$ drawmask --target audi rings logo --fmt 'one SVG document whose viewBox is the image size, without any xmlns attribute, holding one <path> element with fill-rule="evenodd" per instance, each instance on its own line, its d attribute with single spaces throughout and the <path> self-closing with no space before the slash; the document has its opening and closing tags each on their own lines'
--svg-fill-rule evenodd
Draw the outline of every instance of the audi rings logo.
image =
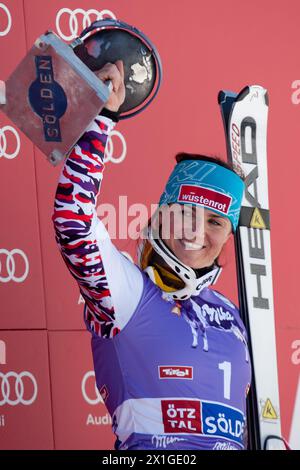
<svg viewBox="0 0 300 470">
<path fill-rule="evenodd" d="M 7 282 L 12 281 L 20 283 L 25 280 L 29 272 L 29 263 L 28 259 L 25 254 L 22 250 L 16 248 L 10 251 L 4 249 L 0 249 L 0 282 L 6 283 Z M 16 274 L 16 263 L 17 255 L 22 258 L 24 263 L 22 275 L 18 276 Z M 2 255 L 6 256 L 6 273 L 4 273 L 2 258 L 3 259 Z"/>
<path fill-rule="evenodd" d="M 24 371 L 19 374 L 15 372 L 11 371 L 5 374 L 0 372 L 0 379 L 1 383 L 0 392 L 0 406 L 7 405 L 15 406 L 19 404 L 27 405 L 31 405 L 36 399 L 38 391 L 37 383 L 35 378 L 29 371 Z"/>
<path fill-rule="evenodd" d="M 90 405 L 98 405 L 99 403 L 103 403 L 103 400 L 97 388 L 96 384 L 95 375 L 94 371 L 88 371 L 84 376 L 82 380 L 81 387 L 83 396 L 86 402 Z"/>
<path fill-rule="evenodd" d="M 0 4 L 0 14 L 2 17 L 2 9 L 7 17 L 5 26 L 6 26 L 4 30 L 0 30 L 0 36 L 4 36 L 8 34 L 11 28 L 12 24 L 12 20 L 10 12 L 8 8 L 5 4 L 1 3 Z"/>
<path fill-rule="evenodd" d="M 0 128 L 0 158 L 3 157 L 8 158 L 6 159 L 11 159 L 15 158 L 18 154 L 20 150 L 20 138 L 18 132 L 11 126 L 7 125 L 2 128 Z M 9 140 L 7 137 L 7 133 L 10 132 L 14 137 L 15 142 L 12 142 L 10 138 Z M 12 152 L 11 153 L 8 149 L 13 145 L 14 151 Z"/>
<path fill-rule="evenodd" d="M 112 130 L 108 138 L 106 147 L 105 151 L 104 162 L 106 163 L 110 161 L 117 164 L 121 163 L 125 158 L 127 150 L 126 142 L 124 136 L 118 131 Z M 119 156 L 114 156 L 118 151 Z"/>
<path fill-rule="evenodd" d="M 76 38 L 80 34 L 82 30 L 88 26 L 94 21 L 102 19 L 106 17 L 116 19 L 116 17 L 111 11 L 106 9 L 99 11 L 95 9 L 84 10 L 80 8 L 73 10 L 67 8 L 63 8 L 57 13 L 56 20 L 56 29 L 61 38 L 65 40 L 72 40 Z"/>
</svg>

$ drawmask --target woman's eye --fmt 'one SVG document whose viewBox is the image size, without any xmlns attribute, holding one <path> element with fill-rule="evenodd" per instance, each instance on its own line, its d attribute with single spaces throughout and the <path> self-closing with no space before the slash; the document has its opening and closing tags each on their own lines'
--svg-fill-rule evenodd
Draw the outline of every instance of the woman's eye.
<svg viewBox="0 0 300 470">
<path fill-rule="evenodd" d="M 218 222 L 218 221 L 214 219 L 210 219 L 209 221 L 212 225 L 221 226 L 222 226 L 222 224 Z"/>
</svg>

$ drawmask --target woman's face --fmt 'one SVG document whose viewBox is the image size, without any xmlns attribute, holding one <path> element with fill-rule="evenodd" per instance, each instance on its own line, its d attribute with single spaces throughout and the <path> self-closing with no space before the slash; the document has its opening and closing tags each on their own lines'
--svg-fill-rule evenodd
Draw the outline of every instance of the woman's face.
<svg viewBox="0 0 300 470">
<path fill-rule="evenodd" d="M 162 219 L 161 234 L 163 240 L 180 261 L 192 268 L 198 269 L 211 266 L 220 253 L 224 245 L 230 236 L 232 228 L 230 220 L 208 209 L 197 206 L 173 204 L 167 207 L 170 211 L 169 232 L 165 232 L 167 236 L 164 235 L 164 219 Z M 178 207 L 172 216 L 172 208 L 176 206 Z"/>
</svg>

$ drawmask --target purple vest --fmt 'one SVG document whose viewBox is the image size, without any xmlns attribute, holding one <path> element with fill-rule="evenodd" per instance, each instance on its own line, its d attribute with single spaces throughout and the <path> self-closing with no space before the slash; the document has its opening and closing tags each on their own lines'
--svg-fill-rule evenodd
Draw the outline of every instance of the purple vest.
<svg viewBox="0 0 300 470">
<path fill-rule="evenodd" d="M 251 378 L 251 371 L 245 329 L 236 307 L 222 295 L 208 288 L 203 289 L 197 297 L 177 303 L 158 287 L 143 273 L 144 287 L 142 296 L 134 314 L 120 333 L 110 340 L 93 334 L 92 347 L 97 386 L 112 418 L 113 430 L 117 436 L 116 449 L 243 449 L 244 429 L 246 425 L 246 398 Z"/>
</svg>

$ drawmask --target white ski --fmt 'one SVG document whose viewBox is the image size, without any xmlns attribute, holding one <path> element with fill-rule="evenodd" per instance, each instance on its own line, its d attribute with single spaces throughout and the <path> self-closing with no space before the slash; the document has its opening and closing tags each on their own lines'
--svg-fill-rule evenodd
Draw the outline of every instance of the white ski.
<svg viewBox="0 0 300 470">
<path fill-rule="evenodd" d="M 221 91 L 218 98 L 223 118 L 227 146 L 228 160 L 232 162 L 236 172 L 244 172 L 246 189 L 242 204 L 240 223 L 235 239 L 240 307 L 242 317 L 248 330 L 254 378 L 248 403 L 248 428 L 250 449 L 285 448 L 281 435 L 281 427 L 278 382 L 273 293 L 271 255 L 266 141 L 267 137 L 268 95 L 264 88 L 255 85 L 244 88 L 239 94 Z"/>
</svg>

